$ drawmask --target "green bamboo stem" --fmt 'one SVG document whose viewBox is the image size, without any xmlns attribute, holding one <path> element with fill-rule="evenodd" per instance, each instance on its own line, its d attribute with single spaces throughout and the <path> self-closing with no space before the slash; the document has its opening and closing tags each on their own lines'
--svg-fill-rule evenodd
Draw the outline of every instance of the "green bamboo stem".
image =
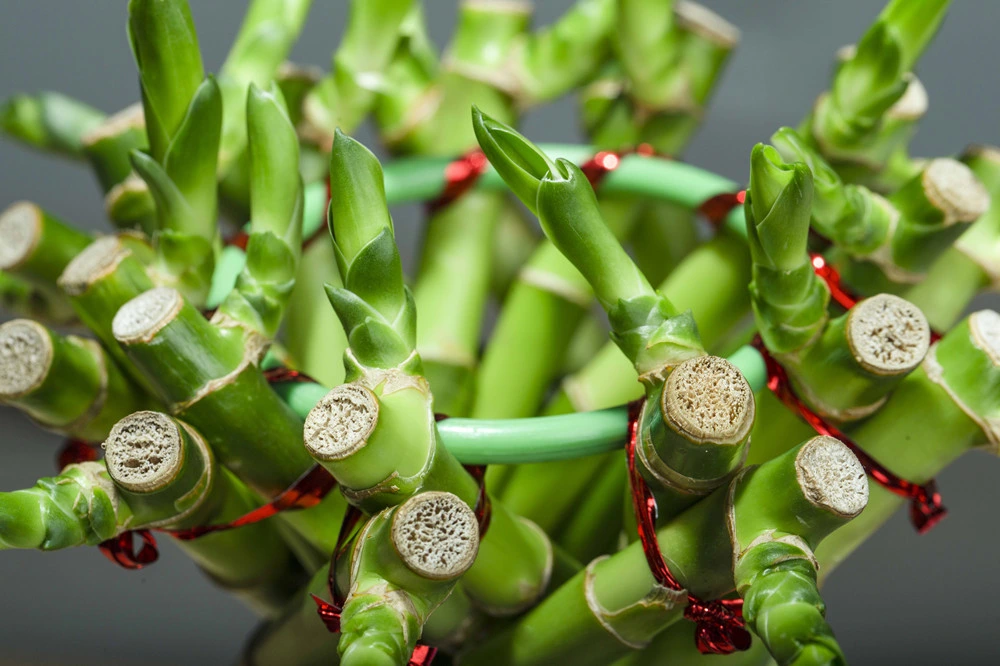
<svg viewBox="0 0 1000 666">
<path fill-rule="evenodd" d="M 903 378 L 923 361 L 930 343 L 930 328 L 922 312 L 912 304 L 896 296 L 882 294 L 861 301 L 846 313 L 830 321 L 818 338 L 805 349 L 782 357 L 797 394 L 819 413 L 835 421 L 854 421 L 874 413 Z"/>
<path fill-rule="evenodd" d="M 218 148 L 222 117 L 222 97 L 215 79 L 208 78 L 194 93 L 182 122 L 171 136 L 159 162 L 145 153 L 133 150 L 131 158 L 133 168 L 146 184 L 155 203 L 157 227 L 154 238 L 158 261 L 151 269 L 161 284 L 177 287 L 198 303 L 203 303 L 207 296 L 214 267 L 215 248 L 218 243 L 216 174 L 218 162 Z M 147 117 L 156 110 L 147 109 Z M 147 121 L 147 133 L 152 132 Z"/>
<path fill-rule="evenodd" d="M 333 389 L 313 408 L 306 420 L 304 439 L 307 451 L 334 475 L 347 499 L 371 513 L 401 502 L 424 490 L 453 492 L 471 507 L 478 503 L 479 486 L 444 447 L 434 421 L 432 398 L 425 379 L 395 370 L 373 370 L 355 381 Z M 463 578 L 464 587 L 477 603 L 493 614 L 510 614 L 534 602 L 545 588 L 552 563 L 551 545 L 537 527 L 514 517 L 501 504 L 494 502 L 489 532 L 483 542 L 475 566 Z"/>
<path fill-rule="evenodd" d="M 93 240 L 90 236 L 71 227 L 38 206 L 29 202 L 20 202 L 12 205 L 0 214 L 0 247 L 0 269 L 51 287 L 55 286 L 56 281 L 68 263 Z"/>
<path fill-rule="evenodd" d="M 54 325 L 72 324 L 75 319 L 75 314 L 65 298 L 49 290 L 42 289 L 31 283 L 0 270 L 0 309 L 9 315 L 28 318 Z"/>
<path fill-rule="evenodd" d="M 351 559 L 349 588 L 343 608 L 339 649 L 342 664 L 406 664 L 428 617 L 450 594 L 460 576 L 468 570 L 476 558 L 479 542 L 479 531 L 476 518 L 471 509 L 457 496 L 445 492 L 427 492 L 412 497 L 402 504 L 385 510 L 369 519 L 356 540 Z"/>
<path fill-rule="evenodd" d="M 270 499 L 293 484 L 313 463 L 301 446 L 302 423 L 271 390 L 256 364 L 261 351 L 248 343 L 240 330 L 213 325 L 175 290 L 161 287 L 146 292 L 125 304 L 114 317 L 112 327 L 115 338 L 167 407 L 170 413 L 199 429 L 220 461 L 260 496 Z M 338 521 L 344 510 L 343 499 L 331 493 L 321 504 L 308 510 L 284 513 L 281 517 L 321 550 L 329 553 L 335 545 Z"/>
<path fill-rule="evenodd" d="M 622 499 L 625 495 L 627 480 L 624 457 L 618 451 L 600 456 L 599 464 L 595 466 L 596 474 L 587 480 L 586 492 L 577 492 L 575 508 L 570 515 L 562 512 L 558 529 L 554 531 L 554 540 L 563 551 L 583 562 L 588 562 L 604 553 L 614 552 L 620 542 L 624 520 Z M 559 497 L 565 492 L 572 492 L 565 484 L 560 487 L 560 492 L 549 495 Z M 567 469 L 567 476 L 571 479 L 578 477 L 577 472 Z"/>
<path fill-rule="evenodd" d="M 6 101 L 0 109 L 0 129 L 5 135 L 34 148 L 74 159 L 82 158 L 82 137 L 105 119 L 103 113 L 81 102 L 55 92 L 45 92 L 35 95 L 16 95 Z"/>
<path fill-rule="evenodd" d="M 217 467 L 206 441 L 192 428 L 161 413 L 144 411 L 132 414 L 115 425 L 104 444 L 108 474 L 117 491 L 118 500 L 130 508 L 134 526 L 184 528 L 228 522 L 253 509 L 258 504 L 252 493 L 224 470 Z M 274 523 L 261 523 L 177 543 L 215 582 L 244 598 L 263 614 L 272 615 L 283 606 L 304 579 L 304 573 L 294 560 Z"/>
<path fill-rule="evenodd" d="M 812 227 L 839 248 L 854 255 L 868 255 L 887 241 L 899 212 L 883 198 L 862 186 L 845 184 L 838 173 L 824 160 L 822 156 L 797 133 L 789 128 L 780 128 L 771 138 L 771 142 L 786 162 L 804 162 L 812 174 L 814 186 L 811 219 Z"/>
<path fill-rule="evenodd" d="M 822 617 L 822 603 L 816 591 L 816 571 L 812 551 L 826 535 L 862 511 L 869 492 L 861 465 L 843 444 L 830 438 L 814 438 L 778 459 L 749 470 L 657 532 L 657 537 L 670 570 L 689 591 L 703 599 L 716 599 L 738 588 L 745 600 L 744 615 L 750 628 L 757 631 L 779 663 L 826 663 L 841 655 Z M 645 562 L 640 544 L 635 543 L 611 557 L 598 559 L 507 630 L 470 649 L 464 659 L 477 664 L 547 664 L 565 660 L 583 664 L 606 664 L 647 643 L 658 633 L 681 619 L 685 596 L 657 586 Z"/>
<path fill-rule="evenodd" d="M 523 215 L 520 208 L 509 195 L 505 200 L 498 219 L 492 250 L 490 280 L 490 291 L 500 303 L 506 298 L 520 271 L 538 246 L 540 239 L 533 222 Z"/>
<path fill-rule="evenodd" d="M 449 415 L 463 416 L 468 414 L 471 406 L 484 309 L 489 295 L 492 251 L 504 198 L 499 194 L 469 193 L 430 217 L 428 223 L 418 277 L 414 287 L 414 299 L 420 316 L 417 327 L 417 348 L 424 363 L 424 373 L 431 385 L 438 410 Z"/>
<path fill-rule="evenodd" d="M 205 77 L 197 35 L 186 0 L 129 0 L 128 36 L 139 72 L 150 152 L 153 159 L 162 164 L 170 144 L 181 128 L 188 113 L 188 107 Z"/>
<path fill-rule="evenodd" d="M 103 462 L 86 462 L 68 466 L 57 476 L 40 479 L 32 488 L 0 493 L 0 503 L 2 507 L 0 526 L 0 548 L 53 550 L 84 545 L 96 545 L 119 534 L 135 522 L 130 507 L 120 498 Z"/>
<path fill-rule="evenodd" d="M 149 408 L 155 404 L 152 398 L 130 381 L 96 341 L 58 334 L 35 322 L 27 320 L 13 320 L 0 326 L 0 401 L 23 410 L 45 428 L 90 442 L 102 441 L 116 422 L 135 411 Z"/>
<path fill-rule="evenodd" d="M 893 132 L 893 119 L 886 119 L 889 110 L 903 98 L 910 84 L 910 72 L 943 19 L 951 0 L 934 0 L 915 7 L 903 0 L 891 0 L 854 49 L 843 54 L 845 58 L 836 69 L 830 91 L 821 95 L 817 101 L 813 113 L 803 124 L 823 154 L 836 168 L 842 163 L 852 166 L 860 165 L 877 173 L 884 164 L 879 160 L 887 158 L 900 143 L 904 145 L 909 133 L 904 125 L 913 121 L 903 113 L 904 132 Z"/>
<path fill-rule="evenodd" d="M 324 284 L 342 286 L 332 244 L 323 240 L 303 250 L 298 273 L 288 304 L 287 323 L 284 340 L 296 367 L 326 386 L 336 386 L 344 381 L 345 373 L 343 355 L 348 346 L 346 334 L 335 312 L 328 305 Z"/>
<path fill-rule="evenodd" d="M 339 127 L 351 132 L 370 111 L 376 100 L 375 81 L 379 80 L 395 54 L 405 23 L 412 13 L 419 11 L 419 6 L 411 0 L 366 0 L 362 2 L 352 2 L 347 25 L 337 51 L 333 55 L 331 72 L 310 91 L 305 100 L 303 110 L 304 116 L 300 131 L 304 139 L 316 144 L 325 151 L 329 150 L 334 140 L 335 130 Z"/>
<path fill-rule="evenodd" d="M 878 414 L 852 431 L 852 436 L 873 456 L 882 461 L 895 473 L 916 483 L 927 482 L 959 456 L 971 450 L 980 449 L 995 453 L 1000 439 L 995 420 L 998 410 L 996 386 L 1000 372 L 1000 350 L 996 335 L 1000 328 L 1000 314 L 985 310 L 974 313 L 959 324 L 932 348 L 922 367 L 901 383 L 888 403 Z M 873 488 L 872 501 L 857 526 L 840 530 L 833 535 L 829 544 L 817 551 L 826 576 L 900 507 L 905 500 L 880 488 Z"/>
<path fill-rule="evenodd" d="M 313 0 L 254 0 L 247 9 L 241 26 L 219 73 L 219 83 L 223 98 L 224 113 L 219 162 L 220 171 L 224 173 L 234 161 L 244 159 L 248 138 L 245 100 L 250 87 L 268 88 L 300 34 Z"/>
<path fill-rule="evenodd" d="M 55 284 L 68 263 L 93 240 L 90 236 L 71 227 L 38 206 L 28 202 L 20 202 L 12 205 L 0 214 L 0 269 L 11 275 L 26 279 L 35 285 L 57 311 L 71 312 L 71 305 Z"/>
<path fill-rule="evenodd" d="M 960 160 L 969 166 L 990 194 L 990 207 L 932 266 L 923 280 L 905 291 L 904 296 L 923 310 L 935 330 L 947 330 L 956 322 L 972 299 L 980 290 L 1000 283 L 1000 274 L 996 271 L 1000 263 L 1000 156 L 994 148 L 974 146 L 966 150 Z"/>
<path fill-rule="evenodd" d="M 112 357 L 140 386 L 151 392 L 152 384 L 131 363 L 119 346 L 112 332 L 112 320 L 119 308 L 133 298 L 150 289 L 154 286 L 140 258 L 142 254 L 141 248 L 115 236 L 104 236 L 97 239 L 76 256 L 66 267 L 58 280 L 59 287 L 67 294 L 78 317 L 98 338 Z"/>
<path fill-rule="evenodd" d="M 276 336 L 294 285 L 301 251 L 301 240 L 304 200 L 302 180 L 298 172 L 299 158 L 298 141 L 279 89 L 274 84 L 267 93 L 251 83 L 247 100 L 246 120 L 248 140 L 251 220 L 247 251 L 247 260 L 234 288 L 220 305 L 213 320 L 221 325 L 241 328 L 248 341 L 257 337 L 269 341 Z"/>
<path fill-rule="evenodd" d="M 118 186 L 125 181 L 132 172 L 129 156 L 133 150 L 147 148 L 147 139 L 142 105 L 134 104 L 109 117 L 82 137 L 82 150 L 95 174 L 99 184 L 106 197 L 106 202 L 114 202 L 117 197 L 111 192 Z M 114 218 L 112 222 L 120 222 Z"/>
<path fill-rule="evenodd" d="M 334 190 L 330 211 L 331 228 L 344 287 L 326 289 L 351 341 L 345 359 L 347 383 L 330 391 L 309 413 L 304 430 L 305 449 L 332 473 L 349 501 L 371 513 L 396 504 L 423 490 L 451 491 L 473 508 L 479 497 L 478 484 L 443 447 L 436 427 L 431 392 L 421 373 L 421 360 L 415 345 L 415 304 L 405 286 L 384 195 L 381 168 L 373 154 L 356 141 L 338 132 L 331 155 L 331 180 Z M 483 542 L 476 564 L 462 581 L 469 595 L 492 614 L 515 613 L 534 602 L 545 589 L 552 567 L 551 544 L 535 525 L 518 520 L 498 503 L 493 505 L 490 531 Z"/>
</svg>

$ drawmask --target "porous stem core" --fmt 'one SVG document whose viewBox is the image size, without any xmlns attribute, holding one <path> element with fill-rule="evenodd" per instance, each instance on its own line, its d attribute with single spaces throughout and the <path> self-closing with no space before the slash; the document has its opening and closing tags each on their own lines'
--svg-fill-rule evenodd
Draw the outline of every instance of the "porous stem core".
<svg viewBox="0 0 1000 666">
<path fill-rule="evenodd" d="M 125 248 L 116 236 L 104 236 L 96 240 L 75 256 L 66 267 L 57 282 L 60 287 L 70 295 L 79 295 L 86 291 L 88 287 L 103 276 L 112 272 L 122 259 L 129 255 L 129 250 Z"/>
<path fill-rule="evenodd" d="M 744 377 L 736 367 L 724 359 L 706 355 L 686 361 L 675 368 L 668 378 L 662 396 L 662 408 L 665 419 L 676 429 L 694 441 L 722 444 L 737 444 L 745 441 L 754 422 L 755 406 L 752 390 Z"/>
<path fill-rule="evenodd" d="M 354 384 L 343 384 L 328 392 L 308 414 L 304 427 L 304 444 L 311 455 L 320 460 L 343 460 L 364 447 L 378 420 L 379 406 L 374 394 L 367 388 Z"/>
<path fill-rule="evenodd" d="M 1000 366 L 1000 314 L 991 310 L 983 310 L 971 314 L 969 323 L 971 331 L 977 346 L 984 350 L 996 364 Z"/>
<path fill-rule="evenodd" d="M 9 270 L 15 268 L 29 257 L 39 241 L 41 234 L 41 212 L 36 205 L 28 202 L 18 202 L 7 208 L 0 216 L 0 270 Z"/>
<path fill-rule="evenodd" d="M 102 123 L 81 137 L 81 143 L 85 146 L 90 146 L 105 139 L 114 138 L 119 136 L 129 129 L 145 129 L 143 109 L 141 103 L 135 103 L 110 116 Z"/>
<path fill-rule="evenodd" d="M 886 294 L 879 294 L 860 302 L 851 309 L 848 319 L 847 332 L 848 344 L 855 359 L 863 368 L 877 375 L 890 376 L 908 373 L 920 364 L 928 351 L 930 340 L 930 328 L 925 316 L 917 306 L 897 296 Z"/>
<path fill-rule="evenodd" d="M 795 463 L 796 477 L 804 496 L 814 505 L 846 518 L 851 518 L 859 514 L 867 504 L 869 488 L 864 469 L 852 451 L 838 439 L 826 436 L 818 436 L 805 443 L 796 455 Z"/>
<path fill-rule="evenodd" d="M 908 83 L 905 92 L 886 112 L 887 117 L 900 120 L 918 120 L 925 115 L 928 108 L 928 95 L 926 89 L 920 80 L 911 73 L 906 76 Z"/>
<path fill-rule="evenodd" d="M 923 173 L 922 182 L 927 199 L 944 213 L 947 224 L 959 222 L 971 222 L 980 217 L 989 208 L 990 198 L 988 191 L 969 168 L 960 162 L 949 158 L 939 158 L 931 161 Z"/>
<path fill-rule="evenodd" d="M 14 320 L 0 326 L 0 399 L 5 400 L 15 399 L 38 387 L 45 379 L 51 366 L 53 354 L 52 342 L 44 327 L 30 320 Z"/>
<path fill-rule="evenodd" d="M 116 340 L 125 344 L 133 344 L 139 342 L 147 342 L 160 330 L 173 319 L 183 306 L 183 297 L 173 288 L 159 287 L 140 294 L 123 305 L 116 314 L 112 322 L 112 332 Z"/>
<path fill-rule="evenodd" d="M 740 32 L 737 27 L 703 5 L 685 0 L 676 3 L 674 10 L 675 17 L 679 25 L 686 30 L 696 34 L 708 41 L 724 48 L 734 48 L 740 41 Z"/>
<path fill-rule="evenodd" d="M 404 564 L 417 574 L 432 580 L 448 580 L 461 575 L 472 565 L 478 552 L 479 536 L 478 524 L 474 513 L 460 498 L 449 492 L 428 491 L 414 496 L 401 505 L 394 514 L 391 530 L 392 543 Z"/>
<path fill-rule="evenodd" d="M 181 433 L 177 424 L 168 416 L 159 412 L 141 411 L 124 418 L 114 426 L 104 444 L 106 465 L 113 480 L 119 485 L 131 491 L 139 493 L 151 492 L 160 489 L 171 481 L 180 470 L 183 458 Z"/>
</svg>

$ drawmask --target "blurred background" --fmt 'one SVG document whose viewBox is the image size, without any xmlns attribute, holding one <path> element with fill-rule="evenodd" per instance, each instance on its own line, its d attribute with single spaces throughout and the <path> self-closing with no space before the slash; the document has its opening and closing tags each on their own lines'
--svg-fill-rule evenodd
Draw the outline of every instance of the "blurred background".
<svg viewBox="0 0 1000 666">
<path fill-rule="evenodd" d="M 984 453 L 962 458 L 937 479 L 951 515 L 931 532 L 918 537 L 901 512 L 832 576 L 824 591 L 830 619 L 851 664 L 999 663 L 1000 649 L 992 633 L 1000 614 L 994 600 L 1000 596 L 1000 575 L 992 569 L 1000 539 L 992 511 L 1000 502 L 1000 463 Z M 0 664 L 233 664 L 256 620 L 241 604 L 209 585 L 191 562 L 164 542 L 159 563 L 134 573 L 110 565 L 95 548 L 49 553 L 5 552 L 0 555 Z M 700 0 L 742 29 L 743 36 L 700 133 L 685 156 L 687 161 L 745 183 L 750 148 L 780 126 L 797 123 L 826 86 L 835 49 L 858 38 L 880 10 L 882 1 Z M 125 34 L 126 0 L 3 0 L 0 29 L 0 99 L 21 91 L 58 90 L 112 113 L 138 100 L 137 77 Z M 970 143 L 999 143 L 1000 93 L 995 45 L 1000 2 L 956 1 L 940 33 L 917 70 L 930 95 L 930 109 L 913 144 L 916 156 L 951 155 Z M 35 201 L 76 225 L 105 230 L 102 201 L 88 170 L 0 142 L 0 209 L 21 198 Z M 0 408 L 0 491 L 31 486 L 38 477 L 51 474 L 60 438 L 40 431 L 14 410 Z M 239 0 L 190 0 L 208 70 L 220 65 L 240 22 L 245 3 Z M 292 59 L 326 68 L 345 21 L 346 1 L 317 0 Z M 573 99 L 565 99 L 529 114 L 521 130 L 531 139 L 550 142 L 580 141 Z M 442 47 L 454 26 L 455 0 L 427 2 L 432 36 Z M 421 209 L 416 206 L 395 211 L 397 236 L 411 267 Z M 550 23 L 571 4 L 571 0 L 537 1 L 536 24 Z M 1000 300 L 993 296 L 975 304 L 997 308 Z M 373 145 L 373 134 L 364 131 L 358 138 Z"/>
</svg>

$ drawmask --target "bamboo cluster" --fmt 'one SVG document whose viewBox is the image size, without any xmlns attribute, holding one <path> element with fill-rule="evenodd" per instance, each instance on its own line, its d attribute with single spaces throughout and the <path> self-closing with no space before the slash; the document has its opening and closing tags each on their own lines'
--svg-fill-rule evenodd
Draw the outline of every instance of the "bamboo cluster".
<svg viewBox="0 0 1000 666">
<path fill-rule="evenodd" d="M 97 546 L 119 558 L 133 534 L 174 539 L 210 579 L 252 606 L 263 622 L 245 652 L 246 664 L 427 664 L 435 652 L 446 663 L 477 665 L 700 663 L 714 649 L 734 664 L 843 664 L 847 659 L 825 617 L 820 581 L 906 502 L 940 520 L 932 478 L 965 451 L 1000 448 L 1000 313 L 966 310 L 975 296 L 1000 284 L 1000 149 L 976 146 L 955 157 L 913 158 L 908 145 L 929 97 L 912 70 L 944 18 L 950 0 L 891 0 L 858 43 L 839 52 L 830 85 L 796 128 L 782 127 L 750 153 L 746 189 L 679 161 L 741 36 L 726 20 L 688 0 L 580 0 L 551 26 L 532 29 L 529 1 L 465 0 L 444 54 L 432 47 L 420 0 L 356 0 L 327 73 L 286 62 L 310 8 L 311 0 L 252 0 L 221 71 L 207 74 L 187 0 L 129 0 L 127 27 L 140 81 L 136 105 L 109 115 L 58 94 L 16 95 L 0 112 L 6 137 L 87 164 L 98 181 L 113 232 L 91 236 L 32 202 L 13 203 L 0 216 L 0 303 L 17 318 L 0 325 L 0 400 L 48 430 L 100 447 L 102 458 L 70 464 L 30 488 L 0 493 L 0 550 Z M 537 145 L 515 129 L 525 111 L 575 90 L 589 146 Z M 408 277 L 395 238 L 391 206 L 410 200 L 429 203 L 418 269 Z M 349 134 L 370 117 L 392 158 L 384 164 Z M 491 331 L 483 323 L 490 302 L 501 308 Z"/>
</svg>

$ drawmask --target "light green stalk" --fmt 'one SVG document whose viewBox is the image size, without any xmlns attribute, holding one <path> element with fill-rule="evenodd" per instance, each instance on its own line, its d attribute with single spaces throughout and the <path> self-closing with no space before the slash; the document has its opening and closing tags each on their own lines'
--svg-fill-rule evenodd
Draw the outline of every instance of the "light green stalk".
<svg viewBox="0 0 1000 666">
<path fill-rule="evenodd" d="M 129 380 L 96 341 L 72 336 L 62 336 L 33 321 L 16 319 L 0 326 L 0 401 L 24 411 L 45 428 L 90 442 L 102 441 L 116 422 L 135 411 L 148 408 L 155 404 L 152 398 Z"/>
<path fill-rule="evenodd" d="M 995 454 L 1000 448 L 1000 434 L 998 430 L 1000 371 L 1000 314 L 986 310 L 974 313 L 960 323 L 932 348 L 922 366 L 899 385 L 886 405 L 876 414 L 851 431 L 852 437 L 869 453 L 894 473 L 914 483 L 926 483 L 959 456 L 977 448 Z M 817 552 L 825 577 L 905 503 L 903 498 L 873 484 L 871 502 L 856 524 L 837 531 Z"/>
<path fill-rule="evenodd" d="M 854 49 L 836 70 L 830 90 L 818 98 L 813 114 L 803 124 L 826 158 L 845 174 L 860 168 L 863 173 L 877 173 L 883 169 L 890 156 L 908 140 L 913 118 L 901 118 L 899 122 L 890 117 L 889 111 L 903 96 L 911 82 L 910 72 L 942 21 L 951 0 L 933 0 L 914 4 L 906 0 L 891 0 Z"/>
<path fill-rule="evenodd" d="M 403 24 L 411 12 L 419 10 L 412 0 L 364 0 L 351 2 L 349 17 L 340 45 L 333 56 L 331 72 L 306 97 L 304 108 L 304 123 L 301 129 L 304 138 L 318 145 L 324 150 L 329 150 L 334 140 L 335 131 L 339 126 L 349 131 L 359 124 L 375 102 L 379 79 L 395 53 Z"/>
<path fill-rule="evenodd" d="M 1000 287 L 1000 197 L 1000 155 L 994 147 L 974 147 L 967 148 L 961 160 L 968 165 L 990 194 L 990 207 L 932 266 L 923 280 L 905 291 L 905 297 L 921 308 L 935 330 L 946 330 L 951 327 L 979 291 L 985 288 Z"/>
<path fill-rule="evenodd" d="M 395 664 L 405 666 L 429 616 L 451 593 L 459 577 L 473 564 L 478 550 L 479 532 L 475 515 L 463 501 L 451 493 L 427 492 L 415 496 L 400 505 L 386 509 L 369 519 L 355 541 L 350 563 L 349 588 L 343 608 L 339 649 L 342 665 Z"/>
<path fill-rule="evenodd" d="M 114 337 L 172 413 L 200 430 L 220 461 L 263 498 L 272 498 L 293 484 L 313 463 L 301 446 L 302 421 L 273 393 L 256 364 L 261 348 L 248 342 L 240 329 L 213 325 L 175 290 L 162 287 L 145 292 L 120 308 L 112 324 Z M 331 493 L 320 505 L 306 510 L 283 513 L 281 517 L 321 550 L 329 553 L 335 544 L 338 521 L 344 510 L 343 499 Z"/>
<path fill-rule="evenodd" d="M 267 93 L 250 84 L 246 113 L 250 177 L 251 222 L 246 251 L 247 259 L 235 287 L 220 305 L 213 321 L 223 326 L 233 326 L 242 330 L 247 338 L 262 338 L 268 342 L 276 336 L 294 285 L 300 256 L 303 213 L 303 184 L 298 170 L 299 158 L 298 141 L 279 89 L 274 84 Z"/>
<path fill-rule="evenodd" d="M 745 598 L 744 617 L 780 664 L 833 663 L 844 660 L 823 617 L 823 605 L 816 588 L 816 566 L 812 551 L 822 539 L 862 511 L 867 500 L 868 485 L 858 460 L 839 441 L 821 437 L 809 441 L 779 458 L 738 475 L 731 482 L 656 533 L 667 564 L 682 585 L 702 599 L 716 599 L 736 590 Z M 681 620 L 686 595 L 657 586 L 637 542 L 617 554 L 596 560 L 507 630 L 470 649 L 465 658 L 469 663 L 521 665 L 558 663 L 606 664 L 646 644 L 662 630 Z M 826 482 L 827 473 L 851 481 L 843 484 Z"/>
<path fill-rule="evenodd" d="M 32 282 L 38 289 L 49 295 L 48 300 L 60 304 L 61 309 L 68 311 L 71 306 L 56 285 L 59 276 L 72 259 L 92 241 L 92 237 L 71 227 L 33 203 L 21 202 L 12 205 L 0 214 L 0 270 Z"/>
<path fill-rule="evenodd" d="M 210 77 L 204 81 L 204 71 L 195 31 L 186 0 L 130 0 L 128 31 L 141 82 L 146 130 L 149 141 L 149 154 L 132 151 L 132 166 L 145 183 L 156 205 L 156 231 L 154 238 L 158 259 L 154 268 L 158 283 L 176 287 L 197 303 L 203 303 L 208 293 L 218 240 L 216 175 L 218 167 L 223 111 L 222 94 L 216 81 Z"/>
<path fill-rule="evenodd" d="M 267 89 L 282 64 L 286 59 L 303 26 L 313 0 L 254 0 L 248 7 L 239 31 L 221 68 L 218 79 L 224 103 L 224 110 L 219 162 L 220 171 L 225 172 L 230 164 L 237 159 L 246 159 L 243 155 L 248 140 L 246 107 L 245 103 L 250 86 Z"/>
<path fill-rule="evenodd" d="M 775 149 L 758 143 L 751 154 L 751 179 L 744 206 L 753 266 L 753 278 L 750 289 L 754 312 L 760 334 L 769 350 L 778 355 L 790 354 L 809 345 L 823 329 L 827 320 L 826 306 L 829 300 L 829 291 L 821 279 L 815 275 L 806 251 L 813 189 L 813 183 L 809 168 L 803 163 L 784 163 Z"/>
<path fill-rule="evenodd" d="M 7 314 L 38 320 L 50 324 L 57 325 L 71 323 L 75 318 L 75 313 L 65 300 L 22 279 L 0 270 L 0 309 Z"/>
<path fill-rule="evenodd" d="M 831 254 L 847 284 L 862 293 L 869 294 L 884 291 L 900 291 L 924 279 L 931 266 L 989 207 L 990 199 L 988 191 L 967 166 L 949 158 L 932 159 L 921 172 L 888 198 L 896 213 L 886 239 L 871 252 L 855 256 L 839 251 Z"/>
<path fill-rule="evenodd" d="M 6 101 L 0 109 L 0 129 L 4 134 L 29 146 L 79 160 L 83 155 L 82 137 L 104 120 L 104 113 L 85 104 L 55 92 L 44 92 L 36 95 L 16 95 Z"/>
<path fill-rule="evenodd" d="M 344 358 L 349 383 L 334 389 L 312 410 L 305 424 L 305 448 L 336 477 L 348 499 L 371 513 L 402 502 L 423 489 L 453 492 L 472 508 L 478 503 L 479 485 L 442 445 L 426 380 L 420 376 L 420 358 L 415 349 L 415 306 L 404 284 L 384 193 L 381 168 L 373 155 L 350 137 L 337 133 L 331 158 L 331 180 L 335 187 L 329 216 L 344 288 L 327 287 L 330 298 L 348 333 L 350 347 Z M 516 612 L 535 601 L 545 588 L 552 563 L 551 545 L 538 528 L 509 514 L 500 504 L 493 504 L 490 530 L 482 544 L 479 557 L 462 582 L 472 598 L 495 614 Z"/>
</svg>

